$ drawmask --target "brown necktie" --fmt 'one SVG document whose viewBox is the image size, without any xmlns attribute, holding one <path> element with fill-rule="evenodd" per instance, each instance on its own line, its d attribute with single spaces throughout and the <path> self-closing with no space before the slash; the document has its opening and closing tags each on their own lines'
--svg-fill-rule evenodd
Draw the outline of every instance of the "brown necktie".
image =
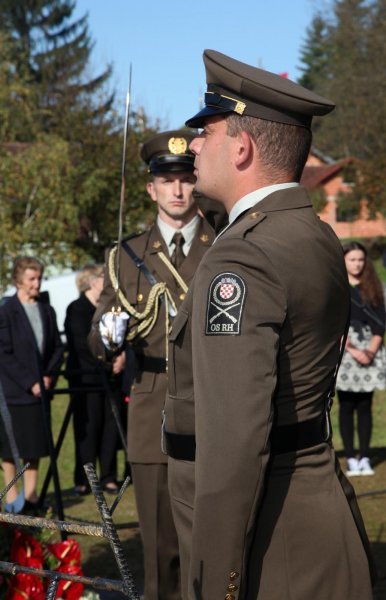
<svg viewBox="0 0 386 600">
<path fill-rule="evenodd" d="M 181 232 L 176 232 L 173 237 L 172 241 L 175 245 L 171 258 L 171 261 L 174 267 L 177 269 L 180 267 L 185 258 L 182 247 L 185 242 L 184 238 Z"/>
</svg>

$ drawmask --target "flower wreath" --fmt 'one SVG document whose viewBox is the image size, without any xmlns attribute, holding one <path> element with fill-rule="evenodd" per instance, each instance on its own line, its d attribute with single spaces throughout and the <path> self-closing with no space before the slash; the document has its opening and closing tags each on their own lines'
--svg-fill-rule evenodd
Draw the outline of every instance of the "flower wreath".
<svg viewBox="0 0 386 600">
<path fill-rule="evenodd" d="M 54 543 L 50 543 L 55 533 L 51 531 L 43 530 L 34 531 L 27 527 L 15 527 L 1 522 L 0 531 L 0 560 L 15 563 L 19 565 L 37 569 L 49 569 L 57 572 L 81 576 L 82 575 L 80 547 L 77 541 L 72 538 Z M 0 574 L 0 600 L 45 600 L 46 589 L 49 582 L 38 575 L 21 573 L 8 577 Z M 78 600 L 83 599 L 96 600 L 100 597 L 92 591 L 83 596 L 84 587 L 82 583 L 60 580 L 56 593 L 56 600 Z"/>
</svg>

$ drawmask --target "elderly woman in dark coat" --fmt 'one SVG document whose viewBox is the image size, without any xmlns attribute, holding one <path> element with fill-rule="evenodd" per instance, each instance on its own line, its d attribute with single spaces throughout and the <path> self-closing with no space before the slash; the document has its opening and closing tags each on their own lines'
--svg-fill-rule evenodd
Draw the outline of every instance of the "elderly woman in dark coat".
<svg viewBox="0 0 386 600">
<path fill-rule="evenodd" d="M 40 299 L 40 287 L 44 268 L 40 261 L 32 257 L 20 257 L 15 262 L 13 269 L 13 278 L 16 288 L 16 294 L 7 300 L 0 308 L 0 378 L 11 417 L 17 448 L 21 458 L 30 464 L 24 475 L 25 508 L 35 508 L 38 501 L 37 487 L 39 459 L 49 453 L 48 438 L 42 415 L 42 395 L 41 382 L 46 390 L 52 389 L 63 357 L 63 346 L 58 331 L 55 312 L 51 306 Z M 0 433 L 0 451 L 5 482 L 6 486 L 14 478 L 16 469 L 6 430 L 2 422 Z M 14 485 L 5 497 L 8 503 L 14 502 L 17 496 L 17 491 Z"/>
<path fill-rule="evenodd" d="M 91 326 L 91 322 L 103 287 L 104 269 L 102 265 L 92 264 L 86 266 L 78 272 L 76 282 L 81 296 L 68 306 L 65 321 L 65 329 L 68 345 L 67 371 L 70 385 L 78 390 L 72 394 L 75 449 L 75 468 L 74 472 L 75 492 L 80 495 L 88 493 L 89 488 L 83 465 L 90 462 L 94 464 L 99 460 L 100 470 L 100 481 L 103 489 L 109 493 L 117 493 L 119 488 L 116 481 L 117 466 L 118 431 L 112 410 L 111 402 L 115 402 L 119 412 L 121 397 L 120 378 L 115 378 L 116 364 L 112 365 L 112 378 L 110 372 L 105 372 L 110 384 L 109 398 L 104 388 L 101 363 L 95 359 L 88 348 L 87 339 Z"/>
</svg>

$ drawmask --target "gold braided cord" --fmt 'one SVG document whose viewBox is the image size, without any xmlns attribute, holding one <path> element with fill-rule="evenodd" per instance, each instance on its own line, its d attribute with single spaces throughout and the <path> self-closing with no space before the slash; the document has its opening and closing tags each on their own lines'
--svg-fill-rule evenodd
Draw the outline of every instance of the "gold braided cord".
<svg viewBox="0 0 386 600">
<path fill-rule="evenodd" d="M 138 312 L 127 299 L 119 287 L 114 266 L 117 247 L 115 246 L 110 253 L 108 261 L 108 266 L 109 274 L 113 288 L 117 291 L 117 295 L 119 300 L 130 316 L 134 317 L 139 323 L 135 328 L 131 328 L 127 336 L 127 340 L 131 341 L 140 334 L 144 338 L 151 332 L 157 320 L 159 312 L 159 299 L 163 296 L 165 300 L 166 316 L 166 335 L 168 335 L 170 326 L 169 321 L 169 303 L 175 313 L 177 312 L 177 308 L 166 283 L 162 282 L 154 284 L 151 289 L 143 312 Z"/>
<path fill-rule="evenodd" d="M 178 272 L 167 257 L 165 255 L 163 252 L 159 252 L 158 255 L 170 271 L 185 294 L 188 290 L 188 287 Z"/>
</svg>

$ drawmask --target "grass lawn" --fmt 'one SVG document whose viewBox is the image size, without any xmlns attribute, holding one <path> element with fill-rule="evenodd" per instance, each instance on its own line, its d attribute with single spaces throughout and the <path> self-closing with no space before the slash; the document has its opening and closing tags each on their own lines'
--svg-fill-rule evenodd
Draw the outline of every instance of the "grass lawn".
<svg viewBox="0 0 386 600">
<path fill-rule="evenodd" d="M 374 477 L 355 477 L 351 480 L 358 494 L 360 506 L 373 549 L 381 579 L 375 589 L 374 600 L 386 599 L 386 415 L 386 392 L 377 392 L 375 396 L 374 409 L 374 425 L 371 456 L 376 473 Z M 78 520 L 101 523 L 93 496 L 77 497 L 72 493 L 73 485 L 73 448 L 72 425 L 69 426 L 58 461 L 59 473 L 62 490 L 65 517 L 65 521 Z M 143 588 L 143 561 L 141 544 L 132 485 L 129 486 L 113 516 L 128 561 L 139 589 Z M 92 577 L 97 576 L 118 579 L 119 574 L 108 540 L 83 536 L 76 536 L 80 543 L 82 552 L 82 564 L 85 574 Z M 68 398 L 58 395 L 53 403 L 53 428 L 55 440 L 60 428 L 68 403 Z M 342 455 L 342 446 L 337 425 L 337 401 L 332 413 L 334 432 L 334 443 L 344 470 L 345 462 Z M 123 451 L 119 451 L 119 475 L 123 476 L 124 464 Z M 43 459 L 41 471 L 41 480 L 43 480 L 48 464 L 48 459 Z M 49 502 L 54 503 L 52 483 L 48 495 Z M 113 496 L 107 496 L 108 503 L 112 502 Z"/>
</svg>

